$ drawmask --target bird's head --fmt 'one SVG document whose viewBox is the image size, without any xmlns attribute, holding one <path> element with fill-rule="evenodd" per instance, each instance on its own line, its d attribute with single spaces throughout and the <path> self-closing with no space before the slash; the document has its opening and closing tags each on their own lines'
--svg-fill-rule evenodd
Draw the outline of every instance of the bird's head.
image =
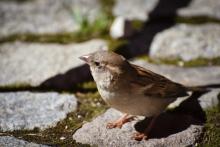
<svg viewBox="0 0 220 147">
<path fill-rule="evenodd" d="M 129 64 L 127 60 L 122 56 L 113 52 L 107 51 L 98 51 L 93 53 L 92 53 L 79 57 L 79 58 L 87 63 L 90 67 L 93 77 L 96 82 L 99 80 L 108 80 L 108 78 L 112 78 L 118 76 L 119 76 L 125 72 L 129 66 Z"/>
</svg>

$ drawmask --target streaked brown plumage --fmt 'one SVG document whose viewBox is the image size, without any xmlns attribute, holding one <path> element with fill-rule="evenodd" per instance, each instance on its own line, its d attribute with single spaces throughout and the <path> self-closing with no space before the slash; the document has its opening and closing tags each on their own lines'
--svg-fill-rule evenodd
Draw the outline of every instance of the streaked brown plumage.
<svg viewBox="0 0 220 147">
<path fill-rule="evenodd" d="M 174 82 L 164 77 L 149 70 L 147 70 L 139 66 L 132 64 L 130 65 L 135 69 L 136 69 L 137 74 L 136 79 L 135 79 L 132 81 L 130 81 L 138 86 L 143 87 L 147 86 L 144 92 L 144 94 L 147 96 L 153 96 L 163 98 L 174 98 L 186 96 L 188 95 L 187 92 L 187 88 L 184 86 L 180 84 Z"/>
</svg>

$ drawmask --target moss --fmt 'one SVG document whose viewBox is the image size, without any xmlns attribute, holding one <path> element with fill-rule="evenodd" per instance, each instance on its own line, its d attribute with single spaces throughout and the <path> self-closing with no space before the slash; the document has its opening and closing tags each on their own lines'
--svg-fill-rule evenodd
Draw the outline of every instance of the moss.
<svg viewBox="0 0 220 147">
<path fill-rule="evenodd" d="M 153 61 L 150 57 L 146 55 L 141 55 L 143 56 L 139 56 L 138 59 L 145 60 L 148 62 L 153 62 Z"/>
<path fill-rule="evenodd" d="M 144 22 L 139 20 L 132 20 L 131 23 L 133 29 L 136 30 L 141 30 L 144 25 Z"/>
<path fill-rule="evenodd" d="M 21 88 L 26 88 L 31 87 L 31 85 L 27 83 L 15 83 L 13 84 L 6 85 L 4 86 L 0 86 L 0 89 L 8 89 Z"/>
<path fill-rule="evenodd" d="M 200 58 L 186 62 L 185 65 L 188 66 L 194 66 L 198 65 L 202 66 L 211 65 L 220 65 L 220 57 L 216 57 L 216 58 L 209 59 L 205 58 Z"/>
<path fill-rule="evenodd" d="M 218 19 L 206 16 L 202 16 L 188 17 L 182 17 L 178 16 L 175 18 L 175 22 L 177 23 L 181 23 L 196 24 L 211 23 L 220 23 L 220 20 Z"/>
<path fill-rule="evenodd" d="M 87 82 L 81 83 L 77 85 L 78 89 L 83 89 L 85 91 L 97 91 L 96 85 L 94 81 L 89 81 Z"/>
<path fill-rule="evenodd" d="M 40 35 L 32 34 L 16 34 L 6 37 L 0 38 L 0 43 L 10 42 L 17 41 L 33 42 L 48 43 L 59 43 L 64 44 L 74 42 L 80 42 L 88 40 L 92 38 L 96 38 L 101 36 L 105 34 L 106 33 L 106 29 L 105 31 L 104 27 L 98 31 L 97 31 L 98 29 L 96 25 L 91 25 L 89 26 L 84 28 L 78 32 L 67 33 L 51 34 L 38 34 Z"/>
<path fill-rule="evenodd" d="M 22 91 L 27 90 L 36 89 L 36 88 L 27 83 L 16 83 L 12 84 L 3 86 L 0 86 L 0 92 L 15 91 Z"/>
<path fill-rule="evenodd" d="M 207 121 L 205 125 L 205 132 L 202 139 L 201 140 L 201 144 L 200 142 L 199 146 L 204 147 L 219 147 L 220 143 L 220 105 L 218 106 L 213 108 L 206 111 L 207 119 Z"/>
<path fill-rule="evenodd" d="M 103 12 L 107 15 L 108 15 L 109 18 L 113 19 L 113 14 L 112 13 L 113 7 L 115 3 L 115 0 L 99 0 L 101 4 Z"/>
<path fill-rule="evenodd" d="M 169 64 L 180 65 L 186 67 L 202 66 L 216 65 L 220 65 L 220 57 L 217 57 L 215 58 L 210 59 L 206 58 L 199 58 L 188 61 L 181 61 L 180 59 L 168 60 L 163 60 L 161 61 L 167 64 Z"/>
<path fill-rule="evenodd" d="M 204 66 L 216 65 L 220 65 L 220 57 L 210 58 L 212 59 L 204 58 L 199 58 L 188 61 L 183 61 L 180 59 L 154 59 L 148 56 L 140 56 L 139 59 L 142 59 L 147 61 L 151 63 L 158 64 L 163 64 L 174 65 L 186 67 Z"/>
<path fill-rule="evenodd" d="M 93 93 L 89 92 L 90 93 L 76 93 L 77 99 L 78 97 L 79 104 L 78 108 L 76 112 L 72 112 L 67 115 L 67 118 L 59 122 L 58 123 L 55 127 L 47 129 L 43 131 L 36 129 L 29 131 L 26 130 L 22 131 L 18 131 L 1 133 L 1 135 L 13 135 L 13 136 L 21 138 L 25 140 L 37 143 L 49 145 L 54 146 L 89 146 L 76 143 L 72 138 L 72 136 L 76 130 L 82 126 L 86 121 L 90 121 L 91 119 L 105 111 L 108 108 L 100 97 L 100 96 L 97 91 Z"/>
<path fill-rule="evenodd" d="M 36 86 L 31 86 L 30 84 L 24 83 L 16 83 L 8 85 L 2 86 L 0 86 L 0 92 L 4 92 L 21 91 L 40 92 L 46 92 L 53 91 L 65 93 L 69 93 L 82 92 L 86 93 L 91 92 L 96 92 L 97 90 L 96 85 L 94 81 L 88 81 L 74 85 L 71 87 L 67 89 L 61 89 L 56 87 L 50 86 L 52 87 Z"/>
<path fill-rule="evenodd" d="M 118 40 L 115 39 L 107 38 L 108 46 L 110 51 L 116 51 L 121 47 L 126 45 L 127 43 L 128 45 L 128 41 L 124 39 L 116 39 Z"/>
</svg>

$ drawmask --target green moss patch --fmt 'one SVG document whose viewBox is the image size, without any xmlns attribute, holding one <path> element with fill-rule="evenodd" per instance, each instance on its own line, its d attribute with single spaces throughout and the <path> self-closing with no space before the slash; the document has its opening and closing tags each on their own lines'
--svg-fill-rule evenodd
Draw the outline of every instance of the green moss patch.
<svg viewBox="0 0 220 147">
<path fill-rule="evenodd" d="M 216 57 L 216 58 L 209 59 L 205 58 L 200 58 L 186 62 L 185 65 L 186 66 L 200 66 L 215 65 L 220 65 L 220 57 Z"/>
<path fill-rule="evenodd" d="M 99 0 L 99 2 L 100 2 L 102 7 L 102 11 L 107 15 L 109 15 L 107 16 L 111 19 L 113 19 L 113 14 L 112 13 L 113 7 L 115 3 L 115 0 Z"/>
<path fill-rule="evenodd" d="M 40 88 L 31 86 L 30 84 L 26 83 L 16 83 L 12 84 L 3 86 L 0 86 L 0 92 L 5 92 L 20 91 L 37 91 L 39 90 L 40 92 Z M 41 91 L 43 91 L 42 89 Z"/>
<path fill-rule="evenodd" d="M 183 61 L 180 59 L 155 59 L 151 58 L 148 56 L 142 56 L 138 58 L 141 59 L 142 59 L 147 61 L 151 63 L 158 64 L 163 64 L 174 65 L 186 67 L 204 66 L 216 65 L 220 65 L 220 57 L 216 57 L 211 59 L 205 58 L 198 58 L 193 60 L 187 61 Z"/>
<path fill-rule="evenodd" d="M 133 29 L 137 31 L 139 31 L 143 28 L 144 24 L 144 22 L 139 20 L 132 20 L 131 23 Z"/>
<path fill-rule="evenodd" d="M 204 147 L 219 147 L 220 143 L 220 105 L 218 106 L 213 108 L 206 111 L 207 119 L 207 121 L 205 125 L 205 131 L 204 135 L 201 140 L 201 144 L 200 142 L 199 146 Z"/>
<path fill-rule="evenodd" d="M 112 51 L 117 51 L 119 48 L 128 44 L 128 41 L 124 39 L 116 39 L 118 40 L 115 39 L 107 38 L 109 50 Z"/>
<path fill-rule="evenodd" d="M 80 89 L 77 91 L 81 91 L 81 90 L 85 91 L 89 92 L 87 91 L 92 92 L 97 91 L 96 85 L 94 81 L 87 81 L 89 82 L 80 83 L 77 85 L 77 89 Z"/>
<path fill-rule="evenodd" d="M 94 38 L 96 38 L 100 37 L 104 35 L 108 32 L 107 27 L 103 26 L 106 24 L 100 23 L 100 21 L 97 21 L 93 23 L 99 25 L 92 25 L 84 26 L 83 29 L 77 32 L 67 33 L 49 34 L 42 34 L 38 35 L 34 34 L 16 34 L 6 37 L 0 38 L 0 43 L 10 42 L 17 41 L 31 42 L 50 43 L 59 43 L 64 44 L 74 42 L 81 42 Z"/>
<path fill-rule="evenodd" d="M 94 81 L 88 81 L 74 85 L 71 87 L 67 89 L 62 89 L 51 86 L 52 87 L 36 86 L 31 86 L 30 84 L 26 83 L 16 83 L 8 85 L 2 86 L 0 86 L 0 92 L 10 92 L 23 91 L 40 92 L 47 92 L 51 91 L 60 92 L 72 93 L 81 92 L 85 93 L 92 92 L 96 92 L 97 90 L 96 85 Z"/>
<path fill-rule="evenodd" d="M 76 112 L 69 113 L 66 119 L 65 119 L 57 124 L 56 127 L 45 129 L 47 130 L 41 131 L 37 129 L 36 129 L 29 131 L 25 130 L 23 131 L 19 131 L 0 133 L 0 135 L 12 135 L 19 138 L 32 142 L 54 146 L 88 146 L 76 143 L 72 138 L 72 136 L 76 130 L 82 126 L 85 122 L 89 121 L 96 116 L 99 115 L 104 112 L 107 108 L 106 104 L 103 101 L 97 91 L 93 93 L 90 92 L 86 93 L 76 93 L 79 102 L 79 106 Z"/>
<path fill-rule="evenodd" d="M 212 23 L 220 23 L 220 19 L 218 19 L 206 16 L 202 16 L 188 17 L 182 17 L 178 16 L 175 18 L 175 22 L 178 23 L 182 23 L 193 24 L 197 24 Z"/>
</svg>

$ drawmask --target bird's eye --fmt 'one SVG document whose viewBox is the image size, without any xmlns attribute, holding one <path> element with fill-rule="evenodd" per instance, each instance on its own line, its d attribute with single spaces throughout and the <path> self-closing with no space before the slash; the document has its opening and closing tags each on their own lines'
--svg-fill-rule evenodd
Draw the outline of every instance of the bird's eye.
<svg viewBox="0 0 220 147">
<path fill-rule="evenodd" d="M 94 62 L 95 65 L 98 66 L 101 64 L 98 62 Z"/>
</svg>

